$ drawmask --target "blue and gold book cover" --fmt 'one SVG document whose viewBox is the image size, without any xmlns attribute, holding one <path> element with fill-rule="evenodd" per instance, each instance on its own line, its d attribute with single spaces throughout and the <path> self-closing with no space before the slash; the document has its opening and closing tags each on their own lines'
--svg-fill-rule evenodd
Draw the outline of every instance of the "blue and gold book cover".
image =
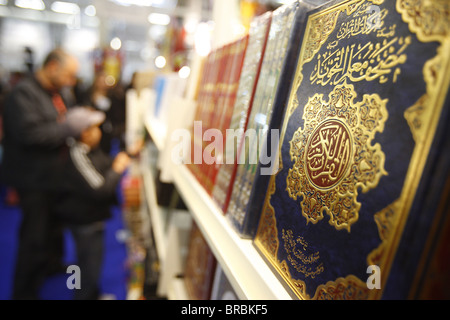
<svg viewBox="0 0 450 320">
<path fill-rule="evenodd" d="M 254 243 L 295 297 L 302 299 L 388 299 L 427 298 L 440 291 L 448 299 L 448 272 L 441 271 L 449 262 L 447 245 L 441 245 L 448 238 L 450 149 L 448 145 L 450 58 L 450 2 L 445 0 L 425 1 L 389 0 L 348 0 L 331 2 L 309 13 L 302 41 L 301 49 L 280 135 L 279 170 L 271 177 Z"/>
</svg>

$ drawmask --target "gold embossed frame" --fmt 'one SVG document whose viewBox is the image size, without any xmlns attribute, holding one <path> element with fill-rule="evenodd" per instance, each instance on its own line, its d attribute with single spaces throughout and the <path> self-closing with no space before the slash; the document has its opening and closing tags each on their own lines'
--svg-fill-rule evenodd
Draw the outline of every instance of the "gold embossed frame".
<svg viewBox="0 0 450 320">
<path fill-rule="evenodd" d="M 377 185 L 381 175 L 386 174 L 384 167 L 384 155 L 379 144 L 371 145 L 376 132 L 382 132 L 388 116 L 386 108 L 387 99 L 383 100 L 376 94 L 370 95 L 364 95 L 360 102 L 355 103 L 356 94 L 352 85 L 343 84 L 334 88 L 330 94 L 328 101 L 323 101 L 323 97 L 317 94 L 310 98 L 304 110 L 303 117 L 305 125 L 296 131 L 290 143 L 290 152 L 294 165 L 289 171 L 287 179 L 287 190 L 291 198 L 295 200 L 299 197 L 303 198 L 301 205 L 301 212 L 308 222 L 316 223 L 323 218 L 324 210 L 330 217 L 329 223 L 339 230 L 344 229 L 350 231 L 351 225 L 357 221 L 359 209 L 361 205 L 357 200 L 358 188 L 365 192 Z"/>
<path fill-rule="evenodd" d="M 399 270 L 390 273 L 416 197 L 419 184 L 425 179 L 423 172 L 442 112 L 450 81 L 449 55 L 450 47 L 450 2 L 445 0 L 423 1 L 348 0 L 332 2 L 325 7 L 310 14 L 308 20 L 281 135 L 280 157 L 280 170 L 271 178 L 255 241 L 256 246 L 276 270 L 296 296 L 302 299 L 370 299 L 384 296 L 389 286 L 403 292 L 410 286 L 395 279 Z M 381 268 L 381 290 L 372 290 L 367 287 L 367 267 L 374 264 Z M 409 248 L 413 254 L 419 248 Z"/>
</svg>

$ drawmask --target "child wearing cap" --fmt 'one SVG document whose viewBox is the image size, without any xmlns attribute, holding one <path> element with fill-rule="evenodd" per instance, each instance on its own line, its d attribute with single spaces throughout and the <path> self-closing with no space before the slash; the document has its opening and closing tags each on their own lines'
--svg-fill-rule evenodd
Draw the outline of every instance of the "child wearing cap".
<svg viewBox="0 0 450 320">
<path fill-rule="evenodd" d="M 58 215 L 71 231 L 76 246 L 77 262 L 81 272 L 81 289 L 75 290 L 74 299 L 79 300 L 99 299 L 99 281 L 102 267 L 105 220 L 111 217 L 111 206 L 116 203 L 116 190 L 122 174 L 126 169 L 130 161 L 126 153 L 121 152 L 113 159 L 99 148 L 102 133 L 99 127 L 105 118 L 104 113 L 85 108 L 83 112 L 84 129 L 76 140 L 69 142 L 70 151 L 64 177 L 63 192 L 58 205 Z"/>
</svg>

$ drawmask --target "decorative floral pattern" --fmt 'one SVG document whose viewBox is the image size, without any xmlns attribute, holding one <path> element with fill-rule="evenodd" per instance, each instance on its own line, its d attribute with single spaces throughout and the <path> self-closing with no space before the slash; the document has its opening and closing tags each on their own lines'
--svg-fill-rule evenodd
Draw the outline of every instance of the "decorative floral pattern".
<svg viewBox="0 0 450 320">
<path fill-rule="evenodd" d="M 287 179 L 287 190 L 291 198 L 295 200 L 302 196 L 301 212 L 308 222 L 316 223 L 322 219 L 324 210 L 330 217 L 329 223 L 339 230 L 344 228 L 350 232 L 350 226 L 358 220 L 358 215 L 361 204 L 357 202 L 358 188 L 365 192 L 375 187 L 378 183 L 382 175 L 388 174 L 384 169 L 385 156 L 379 144 L 372 145 L 372 141 L 376 133 L 384 131 L 384 124 L 388 117 L 386 106 L 387 100 L 383 100 L 376 94 L 362 96 L 362 101 L 354 103 L 356 96 L 353 85 L 344 84 L 335 87 L 329 95 L 329 102 L 324 101 L 322 94 L 315 94 L 308 102 L 304 109 L 303 118 L 305 122 L 304 127 L 297 130 L 290 142 L 290 155 L 295 164 L 289 171 Z"/>
</svg>

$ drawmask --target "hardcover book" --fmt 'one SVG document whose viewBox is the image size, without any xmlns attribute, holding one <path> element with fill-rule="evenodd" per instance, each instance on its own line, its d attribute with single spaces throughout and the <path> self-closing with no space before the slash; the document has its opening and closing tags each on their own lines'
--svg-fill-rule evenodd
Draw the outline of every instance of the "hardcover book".
<svg viewBox="0 0 450 320">
<path fill-rule="evenodd" d="M 223 65 L 225 70 L 223 72 L 225 77 L 223 82 L 220 87 L 220 92 L 218 100 L 214 108 L 214 112 L 211 119 L 211 124 L 209 128 L 218 130 L 223 133 L 221 143 L 225 146 L 225 130 L 229 127 L 235 104 L 240 78 L 248 44 L 249 34 L 227 45 L 228 49 L 227 59 Z M 203 159 L 204 162 L 209 161 L 209 163 L 204 163 L 205 179 L 206 180 L 205 187 L 206 191 L 211 195 L 217 172 L 215 162 L 216 159 L 220 159 L 224 155 L 218 150 L 214 150 L 211 153 L 207 152 L 204 153 L 211 157 L 210 159 Z M 209 141 L 205 141 L 205 147 L 208 147 Z"/>
<path fill-rule="evenodd" d="M 194 121 L 206 121 L 209 110 L 209 103 L 213 95 L 218 72 L 218 67 L 216 51 L 211 51 L 206 59 L 205 66 L 201 79 L 196 111 L 194 117 Z M 202 163 L 201 159 L 196 159 L 194 155 L 198 154 L 202 155 L 203 151 L 203 130 L 195 130 L 194 123 L 191 132 L 191 151 L 189 163 L 187 166 L 194 175 L 201 185 L 204 180 L 204 176 L 201 165 Z"/>
<path fill-rule="evenodd" d="M 185 283 L 189 296 L 193 300 L 208 300 L 210 299 L 216 264 L 217 263 L 215 257 L 203 236 L 198 226 L 193 222 L 189 242 L 188 253 L 186 259 L 186 264 L 184 278 Z"/>
<path fill-rule="evenodd" d="M 220 157 L 222 161 L 211 167 L 210 179 L 215 182 L 212 192 L 212 196 L 224 213 L 227 211 L 228 200 L 230 196 L 235 174 L 236 164 L 240 147 L 248 121 L 248 115 L 252 107 L 254 96 L 260 73 L 261 65 L 265 51 L 272 13 L 269 12 L 257 17 L 252 21 L 250 29 L 247 49 L 243 65 L 235 102 L 229 127 L 225 129 L 232 129 L 233 134 L 228 130 L 223 130 L 222 134 L 226 136 L 225 143 L 223 147 L 223 156 Z"/>
<path fill-rule="evenodd" d="M 216 50 L 217 75 L 214 84 L 211 98 L 207 104 L 207 112 L 202 119 L 202 129 L 204 133 L 209 129 L 214 129 L 217 125 L 218 119 L 224 105 L 224 96 L 225 98 L 227 84 L 229 80 L 229 63 L 231 55 L 230 54 L 230 43 L 217 49 Z M 203 178 L 201 182 L 204 188 L 210 193 L 212 183 L 209 176 L 209 172 L 211 168 L 211 164 L 209 164 L 205 158 L 205 150 L 208 146 L 210 142 L 206 139 L 203 133 L 202 138 L 202 151 L 203 156 L 201 168 Z M 210 155 L 214 157 L 214 154 Z"/>
<path fill-rule="evenodd" d="M 222 106 L 219 113 L 218 111 L 216 117 L 217 122 L 215 124 L 214 128 L 216 128 L 223 132 L 229 127 L 235 104 L 241 74 L 248 43 L 249 35 L 248 34 L 231 43 L 230 52 L 231 56 L 227 66 L 227 70 L 229 73 L 228 78 L 228 82 L 225 88 L 225 93 L 223 99 L 223 108 Z M 222 143 L 226 143 L 224 139 Z"/>
<path fill-rule="evenodd" d="M 267 43 L 266 51 L 261 69 L 260 77 L 265 80 L 258 82 L 253 105 L 247 127 L 247 132 L 254 132 L 257 137 L 257 143 L 251 143 L 245 140 L 241 145 L 241 158 L 237 165 L 236 174 L 227 212 L 229 219 L 243 238 L 254 238 L 266 190 L 270 178 L 270 174 L 261 174 L 261 153 L 264 152 L 263 157 L 267 158 L 271 155 L 270 144 L 267 140 L 267 136 L 270 131 L 279 129 L 284 111 L 295 69 L 292 62 L 297 60 L 299 52 L 301 31 L 307 11 L 311 10 L 314 6 L 305 1 L 297 1 L 282 6 L 273 12 L 271 25 Z M 264 160 L 263 165 L 268 163 Z"/>
<path fill-rule="evenodd" d="M 210 173 L 214 166 L 211 162 L 220 155 L 217 154 L 205 152 L 205 148 L 209 148 L 210 141 L 208 141 L 204 134 L 208 129 L 219 129 L 228 127 L 233 109 L 240 76 L 248 41 L 248 34 L 239 39 L 222 47 L 218 48 L 211 52 L 207 59 L 204 73 L 202 77 L 199 93 L 199 100 L 194 119 L 199 125 L 197 129 L 193 126 L 191 132 L 192 137 L 190 163 L 188 167 L 208 193 L 211 194 L 213 183 L 213 177 Z M 210 155 L 211 159 L 205 159 L 204 153 Z"/>
<path fill-rule="evenodd" d="M 254 243 L 295 298 L 304 299 L 400 299 L 429 297 L 432 293 L 449 297 L 449 277 L 443 271 L 448 262 L 447 250 L 449 235 L 449 179 L 450 157 L 449 140 L 450 100 L 448 94 L 450 79 L 450 3 L 446 1 L 425 1 L 348 0 L 331 2 L 309 13 L 302 37 L 302 45 L 280 135 L 279 170 L 271 177 Z"/>
</svg>

